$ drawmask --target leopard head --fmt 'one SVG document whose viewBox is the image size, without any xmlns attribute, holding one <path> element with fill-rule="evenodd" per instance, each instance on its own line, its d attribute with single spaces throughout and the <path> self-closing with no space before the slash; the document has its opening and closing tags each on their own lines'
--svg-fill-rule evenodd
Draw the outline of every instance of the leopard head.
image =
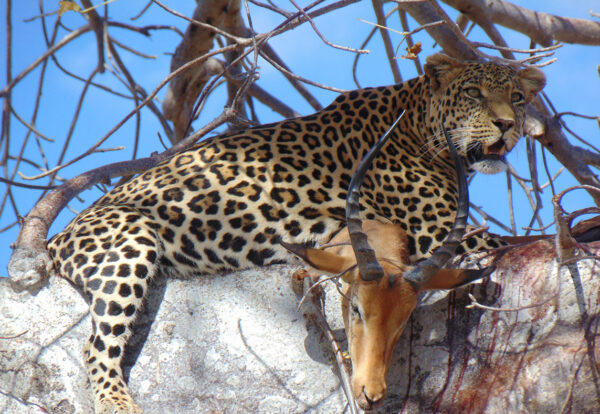
<svg viewBox="0 0 600 414">
<path fill-rule="evenodd" d="M 506 169 L 505 154 L 513 148 L 521 136 L 525 117 L 525 107 L 545 85 L 545 75 L 539 70 L 532 67 L 516 70 L 508 66 L 495 63 L 461 62 L 442 54 L 436 54 L 427 58 L 425 71 L 430 83 L 431 97 L 429 119 L 432 124 L 434 139 L 427 143 L 431 152 L 436 153 L 435 148 L 443 144 L 442 120 L 449 131 L 455 144 L 471 169 L 488 174 L 493 174 Z"/>
</svg>

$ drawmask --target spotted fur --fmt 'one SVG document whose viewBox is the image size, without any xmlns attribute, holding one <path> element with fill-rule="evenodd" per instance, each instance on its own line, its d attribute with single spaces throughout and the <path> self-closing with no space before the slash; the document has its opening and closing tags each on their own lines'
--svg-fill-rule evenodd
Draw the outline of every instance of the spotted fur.
<svg viewBox="0 0 600 414">
<path fill-rule="evenodd" d="M 294 243 L 328 241 L 344 224 L 345 195 L 356 165 L 402 111 L 407 111 L 391 139 L 368 172 L 363 185 L 361 207 L 364 218 L 398 222 L 407 233 L 411 262 L 427 256 L 444 241 L 453 223 L 457 198 L 453 165 L 442 144 L 441 119 L 470 168 L 492 173 L 500 169 L 504 152 L 511 149 L 521 135 L 525 104 L 544 86 L 544 75 L 535 69 L 518 70 L 492 63 L 461 63 L 440 54 L 429 58 L 425 75 L 394 86 L 362 89 L 342 94 L 332 104 L 316 114 L 262 126 L 231 135 L 215 137 L 177 155 L 109 192 L 77 217 L 48 243 L 49 251 L 58 273 L 81 287 L 90 299 L 94 330 L 85 349 L 85 362 L 95 396 L 96 412 L 140 412 L 122 378 L 121 363 L 124 347 L 131 334 L 131 327 L 148 292 L 148 282 L 159 274 L 175 273 L 181 275 L 212 273 L 287 262 L 291 256 L 277 243 L 281 239 Z M 478 236 L 467 242 L 466 249 L 495 248 L 498 242 Z"/>
</svg>

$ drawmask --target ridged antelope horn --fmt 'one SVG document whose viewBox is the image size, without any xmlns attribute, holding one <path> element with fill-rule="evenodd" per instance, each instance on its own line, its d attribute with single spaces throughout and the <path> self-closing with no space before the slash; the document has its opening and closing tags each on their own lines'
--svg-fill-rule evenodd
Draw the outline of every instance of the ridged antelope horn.
<svg viewBox="0 0 600 414">
<path fill-rule="evenodd" d="M 376 254 L 369 244 L 367 236 L 362 229 L 362 220 L 360 219 L 359 210 L 360 189 L 366 172 L 374 159 L 390 137 L 392 132 L 397 125 L 404 114 L 404 110 L 377 143 L 369 151 L 360 163 L 353 176 L 349 186 L 346 204 L 346 213 L 347 225 L 353 250 L 355 254 L 361 278 L 365 281 L 372 281 L 380 279 L 384 275 L 384 271 L 376 258 Z"/>
<path fill-rule="evenodd" d="M 444 135 L 446 139 L 450 153 L 454 163 L 457 177 L 458 191 L 458 197 L 457 212 L 452 229 L 443 244 L 436 250 L 432 256 L 422 261 L 414 268 L 403 275 L 405 279 L 418 287 L 424 284 L 444 266 L 448 260 L 454 256 L 464 234 L 468 215 L 469 201 L 467 181 L 463 163 L 458 153 L 445 128 L 443 128 Z"/>
</svg>

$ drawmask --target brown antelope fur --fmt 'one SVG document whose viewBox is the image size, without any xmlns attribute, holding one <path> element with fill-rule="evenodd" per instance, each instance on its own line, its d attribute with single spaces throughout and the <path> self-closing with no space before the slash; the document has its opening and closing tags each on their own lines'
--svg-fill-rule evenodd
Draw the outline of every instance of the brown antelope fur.
<svg viewBox="0 0 600 414">
<path fill-rule="evenodd" d="M 424 285 L 416 288 L 400 276 L 413 267 L 409 263 L 406 232 L 397 224 L 367 220 L 363 224 L 369 242 L 375 251 L 386 275 L 395 275 L 397 280 L 390 286 L 389 276 L 376 281 L 365 282 L 360 278 L 355 255 L 351 246 L 347 228 L 345 228 L 326 245 L 320 248 L 306 248 L 292 245 L 293 252 L 314 268 L 302 273 L 302 276 L 315 278 L 324 272 L 332 274 L 342 274 L 342 311 L 353 370 L 352 379 L 352 391 L 360 407 L 365 410 L 374 408 L 383 401 L 386 394 L 386 375 L 394 347 L 401 335 L 410 316 L 417 305 L 419 293 L 425 290 L 456 288 L 487 274 L 461 269 L 441 269 Z"/>
<path fill-rule="evenodd" d="M 459 196 L 456 216 L 452 230 L 443 245 L 428 259 L 414 266 L 410 264 L 407 234 L 400 224 L 384 223 L 371 220 L 364 222 L 359 217 L 359 190 L 366 171 L 378 152 L 384 145 L 394 126 L 392 126 L 373 150 L 369 152 L 357 169 L 349 188 L 346 213 L 348 225 L 328 243 L 320 248 L 310 248 L 302 245 L 282 244 L 316 270 L 341 275 L 342 283 L 342 311 L 353 370 L 351 383 L 353 396 L 362 409 L 369 410 L 382 403 L 387 392 L 386 375 L 394 347 L 403 331 L 410 316 L 417 305 L 420 291 L 435 289 L 452 289 L 489 274 L 492 269 L 472 270 L 446 268 L 442 267 L 456 251 L 465 229 L 468 210 L 468 194 L 466 176 L 461 160 L 447 134 L 446 138 L 456 166 Z M 306 272 L 305 276 L 317 277 L 317 272 Z"/>
<path fill-rule="evenodd" d="M 138 413 L 142 411 L 132 398 L 122 374 L 121 364 L 125 348 L 144 300 L 152 294 L 150 280 L 160 275 L 193 275 L 237 270 L 289 261 L 293 257 L 278 244 L 279 238 L 296 244 L 312 240 L 324 244 L 345 225 L 344 209 L 348 186 L 358 163 L 402 110 L 406 112 L 387 146 L 366 176 L 361 208 L 365 218 L 399 223 L 406 232 L 411 260 L 426 258 L 443 242 L 451 227 L 457 199 L 455 175 L 447 151 L 440 151 L 442 117 L 468 168 L 492 173 L 501 169 L 503 152 L 511 149 L 520 137 L 527 104 L 544 85 L 544 75 L 535 68 L 517 69 L 495 63 L 459 62 L 443 55 L 429 57 L 425 75 L 396 85 L 356 90 L 342 94 L 318 113 L 208 139 L 117 186 L 90 206 L 47 243 L 57 273 L 81 288 L 91 301 L 92 333 L 85 348 L 84 357 L 98 413 Z M 478 235 L 464 243 L 465 250 L 499 247 L 501 240 Z"/>
</svg>

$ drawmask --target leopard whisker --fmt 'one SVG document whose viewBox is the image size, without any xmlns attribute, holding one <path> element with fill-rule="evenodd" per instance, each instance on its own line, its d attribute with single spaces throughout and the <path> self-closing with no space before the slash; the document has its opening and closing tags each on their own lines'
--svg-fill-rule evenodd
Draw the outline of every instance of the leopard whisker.
<svg viewBox="0 0 600 414">
<path fill-rule="evenodd" d="M 420 153 L 419 158 L 427 155 L 433 153 L 432 158 L 438 156 L 440 152 L 447 148 L 447 145 L 442 131 L 437 131 L 436 133 L 427 137 L 424 144 L 420 146 L 419 151 Z M 449 131 L 448 132 L 451 138 L 458 146 L 462 146 L 463 142 L 469 139 L 469 135 L 470 127 L 460 127 Z"/>
<path fill-rule="evenodd" d="M 449 133 L 453 141 L 458 148 L 462 148 L 465 144 L 465 142 L 467 146 L 471 137 L 470 134 L 464 133 L 469 131 L 469 128 L 461 128 L 459 129 L 455 129 L 450 132 Z M 444 145 L 444 142 L 432 147 L 431 146 L 431 150 L 436 150 L 432 157 L 435 158 L 448 147 Z"/>
</svg>

